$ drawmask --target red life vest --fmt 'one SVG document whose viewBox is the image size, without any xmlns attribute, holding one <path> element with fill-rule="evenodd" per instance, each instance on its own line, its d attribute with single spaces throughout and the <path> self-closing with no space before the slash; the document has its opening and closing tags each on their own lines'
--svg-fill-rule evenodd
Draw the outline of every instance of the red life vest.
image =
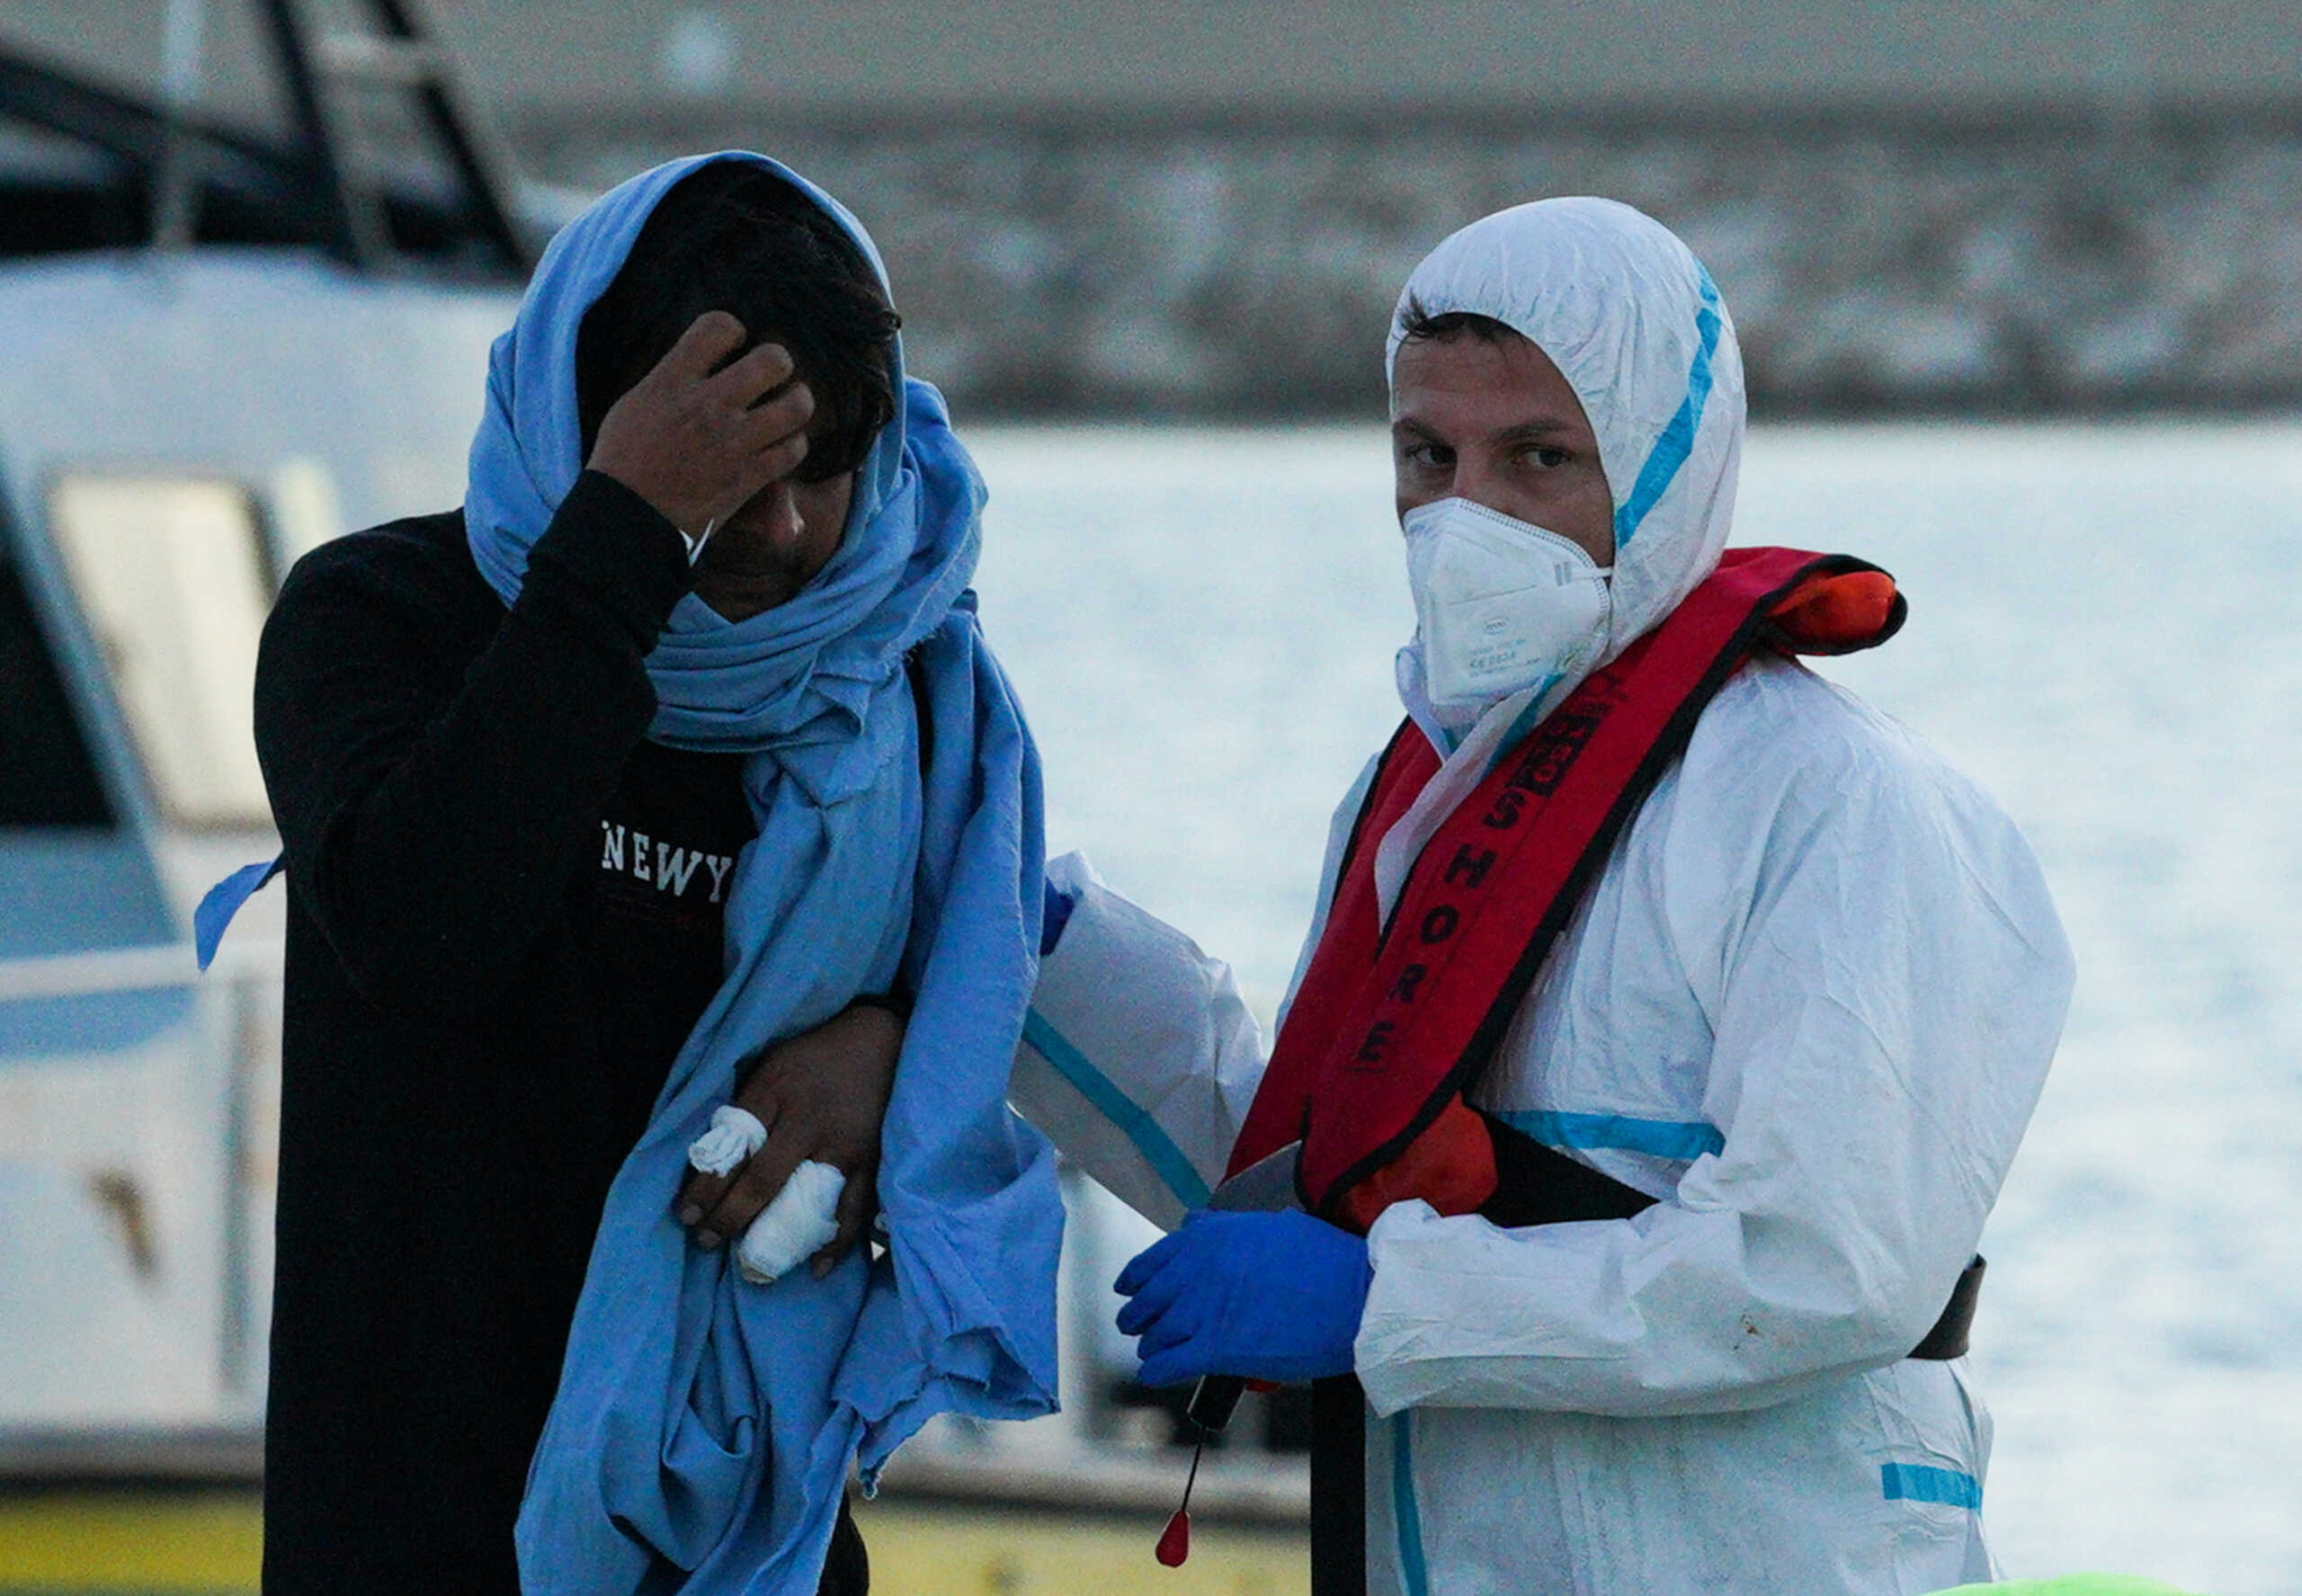
<svg viewBox="0 0 2302 1596">
<path fill-rule="evenodd" d="M 1757 649 L 1829 655 L 1870 647 L 1894 635 L 1905 612 L 1890 576 L 1859 559 L 1778 548 L 1729 549 L 1715 572 L 1655 628 L 1585 682 L 1496 765 L 1426 843 L 1386 923 L 1380 918 L 1371 847 L 1411 807 L 1441 762 L 1425 736 L 1403 724 L 1382 759 L 1343 862 L 1326 923 L 1231 1158 L 1233 1173 L 1301 1137 L 1298 1190 L 1307 1209 L 1362 1233 L 1390 1202 L 1419 1196 L 1444 1215 L 1474 1211 L 1495 1193 L 1496 1172 L 1487 1123 L 1461 1100 L 1488 1063 L 1554 941 L 1655 782 L 1684 749 L 1703 706 Z"/>
</svg>

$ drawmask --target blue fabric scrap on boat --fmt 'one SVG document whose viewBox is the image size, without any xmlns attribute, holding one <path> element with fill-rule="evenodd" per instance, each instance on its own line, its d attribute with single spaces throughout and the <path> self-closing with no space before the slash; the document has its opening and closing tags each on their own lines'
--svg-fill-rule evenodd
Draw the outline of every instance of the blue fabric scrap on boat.
<svg viewBox="0 0 2302 1596">
<path fill-rule="evenodd" d="M 201 972 L 210 967 L 228 924 L 251 896 L 285 869 L 285 853 L 270 860 L 245 865 L 212 886 L 203 896 L 192 913 L 196 966 Z"/>
</svg>

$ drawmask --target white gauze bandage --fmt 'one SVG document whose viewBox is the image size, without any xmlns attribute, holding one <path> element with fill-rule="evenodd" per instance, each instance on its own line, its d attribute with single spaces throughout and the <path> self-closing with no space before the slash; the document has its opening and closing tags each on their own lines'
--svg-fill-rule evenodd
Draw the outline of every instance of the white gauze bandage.
<svg viewBox="0 0 2302 1596">
<path fill-rule="evenodd" d="M 837 1233 L 836 1209 L 846 1179 L 836 1168 L 808 1159 L 799 1164 L 775 1198 L 750 1224 L 734 1251 L 741 1278 L 754 1284 L 769 1284 L 831 1242 Z M 732 1173 L 765 1144 L 768 1132 L 758 1118 L 735 1104 L 716 1108 L 706 1133 L 689 1146 L 688 1163 L 700 1172 L 723 1178 Z"/>
<path fill-rule="evenodd" d="M 846 1181 L 840 1170 L 810 1159 L 800 1162 L 774 1199 L 751 1224 L 736 1246 L 736 1260 L 739 1274 L 753 1284 L 767 1284 L 787 1273 L 833 1240 L 837 1232 L 836 1208 Z"/>
<path fill-rule="evenodd" d="M 707 1175 L 724 1177 L 733 1172 L 766 1142 L 768 1132 L 763 1121 L 745 1109 L 730 1104 L 716 1108 L 705 1134 L 691 1143 L 687 1154 L 690 1166 Z"/>
</svg>

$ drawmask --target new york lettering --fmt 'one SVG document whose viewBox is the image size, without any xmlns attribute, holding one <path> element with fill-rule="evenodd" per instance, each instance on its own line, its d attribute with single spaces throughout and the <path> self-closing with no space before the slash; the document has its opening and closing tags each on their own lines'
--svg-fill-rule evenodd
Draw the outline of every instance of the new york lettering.
<svg viewBox="0 0 2302 1596">
<path fill-rule="evenodd" d="M 685 896 L 691 884 L 700 888 L 705 882 L 698 869 L 709 872 L 709 903 L 716 905 L 722 902 L 727 878 L 735 862 L 735 858 L 680 847 L 602 820 L 602 870 L 626 874 L 675 896 Z"/>
</svg>

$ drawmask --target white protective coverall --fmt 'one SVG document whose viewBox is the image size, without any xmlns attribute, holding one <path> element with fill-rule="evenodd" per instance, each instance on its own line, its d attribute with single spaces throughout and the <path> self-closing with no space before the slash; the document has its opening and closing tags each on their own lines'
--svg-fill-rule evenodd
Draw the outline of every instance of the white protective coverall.
<svg viewBox="0 0 2302 1596">
<path fill-rule="evenodd" d="M 2031 853 L 1994 802 L 1898 726 L 1795 663 L 1767 657 L 1734 676 L 1702 714 L 1683 758 L 1645 802 L 1543 969 L 1472 1101 L 1538 1139 L 1661 1200 L 1634 1218 L 1507 1230 L 1411 1201 L 1389 1208 L 1369 1236 L 1374 1275 L 1354 1352 L 1368 1399 L 1369 1589 L 1384 1593 L 1925 1592 L 1994 1574 L 1978 1518 L 1991 1426 L 1962 1362 L 1910 1360 L 1973 1251 L 2043 1083 L 2072 986 L 2068 949 Z M 1512 325 L 1550 354 L 1586 407 L 1618 509 L 1609 659 L 1668 612 L 1714 565 L 1727 538 L 1744 415 L 1734 333 L 1699 262 L 1659 224 L 1611 201 L 1551 201 L 1494 215 L 1444 241 L 1406 285 L 1425 312 L 1473 311 Z M 1042 973 L 1011 1091 L 1017 1107 L 1119 1196 L 1170 1227 L 1218 1181 L 1263 1067 L 1260 1039 L 1221 963 L 1104 887 L 1075 855 L 1050 868 L 1080 901 Z M 1430 834 L 1486 770 L 1523 697 L 1481 718 L 1376 854 L 1385 913 Z M 1372 765 L 1335 812 L 1320 901 L 1325 905 Z M 1440 746 L 1412 645 L 1401 656 L 1401 694 Z"/>
</svg>

